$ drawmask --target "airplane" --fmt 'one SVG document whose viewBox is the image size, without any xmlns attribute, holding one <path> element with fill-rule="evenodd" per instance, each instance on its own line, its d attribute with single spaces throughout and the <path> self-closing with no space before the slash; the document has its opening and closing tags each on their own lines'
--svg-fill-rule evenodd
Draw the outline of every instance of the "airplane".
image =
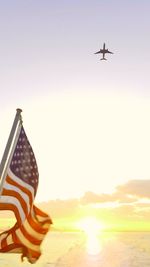
<svg viewBox="0 0 150 267">
<path fill-rule="evenodd" d="M 113 53 L 109 51 L 109 50 L 105 48 L 105 42 L 103 45 L 103 49 L 101 49 L 97 52 L 93 54 L 97 54 L 102 53 L 103 55 L 103 57 L 99 60 L 108 60 L 105 58 L 105 54 L 108 53 L 113 54 Z"/>
</svg>

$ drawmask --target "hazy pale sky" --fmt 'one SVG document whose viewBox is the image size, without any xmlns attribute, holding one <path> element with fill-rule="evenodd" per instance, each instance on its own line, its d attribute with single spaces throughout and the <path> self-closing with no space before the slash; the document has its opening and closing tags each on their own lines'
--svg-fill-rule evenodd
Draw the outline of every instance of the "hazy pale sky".
<svg viewBox="0 0 150 267">
<path fill-rule="evenodd" d="M 1 98 L 0 112 L 1 128 L 0 155 L 2 156 L 9 134 L 17 108 L 23 108 L 23 114 L 24 127 L 34 151 L 39 168 L 40 178 L 37 200 L 77 197 L 90 190 L 96 193 L 112 192 L 116 186 L 125 183 L 131 179 L 150 179 L 150 173 L 150 78 L 149 74 L 150 64 L 150 5 L 149 1 L 128 1 L 100 1 L 45 1 L 12 1 L 0 1 L 0 30 L 1 34 L 0 51 L 0 86 Z M 115 54 L 107 56 L 108 62 L 100 61 L 100 55 L 93 55 L 104 43 Z"/>
</svg>

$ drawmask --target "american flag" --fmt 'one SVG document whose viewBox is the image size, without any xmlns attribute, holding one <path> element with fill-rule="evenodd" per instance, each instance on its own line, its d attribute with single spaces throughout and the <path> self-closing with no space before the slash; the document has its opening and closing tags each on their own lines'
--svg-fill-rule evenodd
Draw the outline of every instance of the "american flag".
<svg viewBox="0 0 150 267">
<path fill-rule="evenodd" d="M 2 192 L 0 198 L 0 210 L 10 210 L 14 212 L 16 219 L 16 223 L 10 230 L 0 233 L 0 252 L 13 252 L 22 254 L 21 258 L 27 257 L 28 260 L 31 264 L 37 261 L 41 254 L 40 246 L 52 222 L 51 218 L 45 213 L 38 208 L 33 204 L 34 200 L 37 190 L 39 178 L 38 169 L 35 157 L 31 146 L 29 142 L 25 132 L 23 126 L 21 126 L 20 131 L 13 154 L 9 164 L 8 164 L 6 177 L 3 184 L 2 188 Z"/>
</svg>

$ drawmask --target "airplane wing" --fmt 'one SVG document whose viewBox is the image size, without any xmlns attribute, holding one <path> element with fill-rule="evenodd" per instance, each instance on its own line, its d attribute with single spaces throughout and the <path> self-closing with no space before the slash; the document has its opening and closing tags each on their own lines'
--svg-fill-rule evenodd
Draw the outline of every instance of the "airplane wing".
<svg viewBox="0 0 150 267">
<path fill-rule="evenodd" d="M 107 53 L 113 54 L 114 53 L 108 50 Z"/>
<path fill-rule="evenodd" d="M 93 53 L 96 54 L 103 53 L 101 51 L 100 49 L 100 51 Z"/>
</svg>

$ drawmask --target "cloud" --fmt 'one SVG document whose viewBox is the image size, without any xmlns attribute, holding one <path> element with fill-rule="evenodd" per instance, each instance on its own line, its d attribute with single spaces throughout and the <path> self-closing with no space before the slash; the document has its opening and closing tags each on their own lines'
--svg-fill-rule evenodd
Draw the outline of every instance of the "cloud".
<svg viewBox="0 0 150 267">
<path fill-rule="evenodd" d="M 85 205 L 87 204 L 106 203 L 111 202 L 128 203 L 132 203 L 136 201 L 137 201 L 137 197 L 134 195 L 129 194 L 118 189 L 117 191 L 112 194 L 96 194 L 92 192 L 86 192 L 82 198 L 80 200 L 81 204 Z"/>
<path fill-rule="evenodd" d="M 78 210 L 79 205 L 79 201 L 76 199 L 71 199 L 65 200 L 55 199 L 57 200 L 52 200 L 47 202 L 43 202 L 38 204 L 39 208 L 42 208 L 44 211 L 49 213 L 51 215 L 49 216 L 60 217 L 71 216 L 77 212 Z"/>
<path fill-rule="evenodd" d="M 87 206 L 85 205 L 96 204 L 102 204 L 101 208 L 104 204 L 110 203 L 110 207 L 112 203 L 118 203 L 118 205 L 136 205 L 141 209 L 145 208 L 146 206 L 150 205 L 147 201 L 147 203 L 140 203 L 141 199 L 146 198 L 150 198 L 150 180 L 131 180 L 126 183 L 126 184 L 116 187 L 116 191 L 114 193 L 110 194 L 97 194 L 93 192 L 87 191 L 89 192 L 85 192 L 84 196 L 79 199 L 58 200 L 60 199 L 50 201 L 42 204 L 45 208 L 46 211 L 47 207 L 50 210 L 57 216 L 62 215 L 60 214 L 67 215 L 71 214 L 75 212 L 76 212 L 80 205 Z"/>
<path fill-rule="evenodd" d="M 150 180 L 131 180 L 129 181 L 125 184 L 117 187 L 117 191 L 123 194 L 135 196 L 141 198 L 150 198 Z"/>
<path fill-rule="evenodd" d="M 123 203 L 133 203 L 137 201 L 138 199 L 143 198 L 150 198 L 150 180 L 131 180 L 126 183 L 126 184 L 116 187 L 116 191 L 114 193 L 110 194 L 98 194 L 89 191 L 84 194 L 80 201 L 83 205 L 89 204 L 100 203 L 114 202 Z"/>
<path fill-rule="evenodd" d="M 95 194 L 94 192 L 88 191 L 89 192 L 85 192 L 84 196 L 80 199 L 81 204 L 85 205 L 88 204 L 103 202 L 107 202 L 112 201 L 112 196 L 107 194 Z"/>
</svg>

